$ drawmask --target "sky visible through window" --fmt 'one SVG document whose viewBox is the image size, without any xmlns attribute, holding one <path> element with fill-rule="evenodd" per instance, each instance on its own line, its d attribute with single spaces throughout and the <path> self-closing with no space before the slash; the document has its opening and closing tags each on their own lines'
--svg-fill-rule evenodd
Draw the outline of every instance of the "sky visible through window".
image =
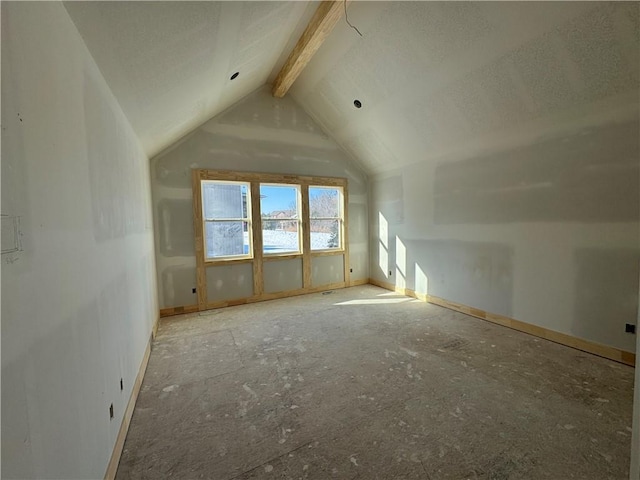
<svg viewBox="0 0 640 480">
<path fill-rule="evenodd" d="M 300 238 L 298 203 L 299 187 L 292 185 L 282 185 L 276 186 L 260 185 L 260 197 L 263 238 L 263 253 L 269 254 L 298 253 L 301 247 Z"/>
<path fill-rule="evenodd" d="M 296 200 L 296 190 L 290 187 L 268 186 L 260 186 L 261 200 L 261 211 L 262 215 L 268 214 L 275 211 L 282 211 L 294 208 Z"/>
</svg>

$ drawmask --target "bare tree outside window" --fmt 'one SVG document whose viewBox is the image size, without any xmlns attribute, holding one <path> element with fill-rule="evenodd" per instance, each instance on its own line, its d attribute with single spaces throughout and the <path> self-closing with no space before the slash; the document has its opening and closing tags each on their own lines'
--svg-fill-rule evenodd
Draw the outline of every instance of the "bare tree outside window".
<svg viewBox="0 0 640 480">
<path fill-rule="evenodd" d="M 315 187 L 309 187 L 309 195 L 311 246 L 311 250 L 320 250 L 337 249 L 341 248 L 342 212 L 342 193 L 340 189 L 335 187 Z"/>
<path fill-rule="evenodd" d="M 285 185 L 261 184 L 260 186 L 261 202 L 260 200 L 263 240 L 263 253 L 267 255 L 301 253 L 300 201 L 300 185 Z"/>
</svg>

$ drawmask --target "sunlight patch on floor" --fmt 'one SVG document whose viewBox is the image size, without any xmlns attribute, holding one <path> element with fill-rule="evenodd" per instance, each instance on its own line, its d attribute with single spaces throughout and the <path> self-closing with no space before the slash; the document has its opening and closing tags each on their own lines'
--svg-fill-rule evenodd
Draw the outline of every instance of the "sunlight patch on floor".
<svg viewBox="0 0 640 480">
<path fill-rule="evenodd" d="M 367 299 L 351 300 L 334 304 L 335 305 L 366 305 L 387 304 L 402 303 L 410 301 L 412 299 L 404 297 L 399 298 L 395 298 L 373 299 Z"/>
</svg>

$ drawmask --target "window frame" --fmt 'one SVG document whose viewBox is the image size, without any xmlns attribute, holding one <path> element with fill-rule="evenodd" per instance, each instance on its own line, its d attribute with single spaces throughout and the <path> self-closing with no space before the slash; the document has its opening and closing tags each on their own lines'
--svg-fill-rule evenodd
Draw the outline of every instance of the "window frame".
<svg viewBox="0 0 640 480">
<path fill-rule="evenodd" d="M 298 244 L 298 249 L 295 251 L 269 253 L 264 250 L 264 238 L 262 242 L 262 256 L 271 258 L 280 257 L 290 257 L 303 255 L 304 249 L 304 234 L 302 208 L 302 192 L 303 186 L 295 183 L 271 182 L 260 182 L 258 185 L 258 189 L 261 193 L 261 186 L 272 187 L 288 187 L 296 189 L 296 213 L 298 217 L 294 220 L 297 224 Z M 262 195 L 260 198 L 260 210 L 259 214 L 260 216 L 262 235 L 265 230 L 264 225 L 264 221 L 291 221 L 295 219 L 266 219 L 262 217 L 262 203 L 261 205 Z"/>
<path fill-rule="evenodd" d="M 338 225 L 339 243 L 337 247 L 333 248 L 313 249 L 310 242 L 309 248 L 312 254 L 332 253 L 333 252 L 339 253 L 345 251 L 345 197 L 345 187 L 333 185 L 312 184 L 308 186 L 309 192 L 308 198 L 309 204 L 309 238 L 311 238 L 311 222 L 315 220 L 338 220 Z M 311 211 L 311 189 L 318 189 L 337 190 L 338 194 L 338 207 L 339 211 L 337 217 L 313 217 Z"/>
<path fill-rule="evenodd" d="M 251 187 L 251 182 L 238 180 L 201 179 L 200 184 L 201 195 L 200 193 L 202 227 L 203 231 L 203 249 L 204 261 L 208 264 L 222 261 L 224 262 L 238 260 L 251 260 L 254 258 L 253 237 L 253 217 Z M 246 187 L 246 213 L 247 217 L 229 218 L 223 218 L 217 219 L 213 217 L 209 220 L 205 215 L 205 198 L 205 184 L 239 185 Z M 229 223 L 236 222 L 247 223 L 248 245 L 248 253 L 236 255 L 225 255 L 209 257 L 207 245 L 207 223 Z"/>
</svg>

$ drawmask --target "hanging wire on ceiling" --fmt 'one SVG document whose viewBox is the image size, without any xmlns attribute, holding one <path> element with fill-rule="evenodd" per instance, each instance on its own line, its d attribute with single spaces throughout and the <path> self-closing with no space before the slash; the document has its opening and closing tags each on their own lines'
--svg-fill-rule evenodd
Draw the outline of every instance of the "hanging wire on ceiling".
<svg viewBox="0 0 640 480">
<path fill-rule="evenodd" d="M 344 7 L 345 17 L 346 23 L 358 33 L 361 37 L 363 36 L 361 32 L 358 29 L 358 28 L 349 22 L 347 11 L 347 0 L 344 0 Z"/>
</svg>

